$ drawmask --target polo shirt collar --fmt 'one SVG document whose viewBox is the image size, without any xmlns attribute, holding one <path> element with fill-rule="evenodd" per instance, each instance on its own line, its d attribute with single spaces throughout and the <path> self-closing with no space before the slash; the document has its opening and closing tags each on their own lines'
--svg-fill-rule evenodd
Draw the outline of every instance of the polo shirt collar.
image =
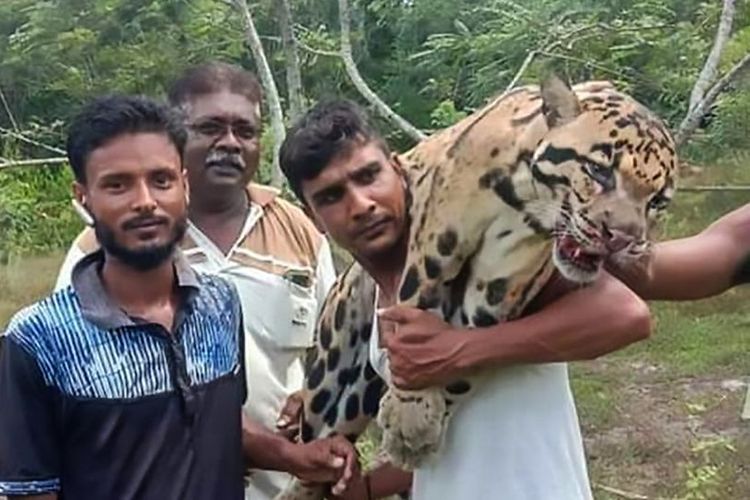
<svg viewBox="0 0 750 500">
<path fill-rule="evenodd" d="M 71 283 L 80 303 L 82 315 L 85 319 L 100 327 L 108 330 L 135 325 L 135 321 L 108 295 L 103 283 L 99 272 L 104 262 L 104 252 L 100 249 L 88 255 L 76 264 L 72 272 Z M 176 250 L 174 258 L 174 265 L 178 288 L 183 292 L 188 302 L 198 290 L 199 283 L 195 272 L 190 266 L 180 250 Z"/>
</svg>

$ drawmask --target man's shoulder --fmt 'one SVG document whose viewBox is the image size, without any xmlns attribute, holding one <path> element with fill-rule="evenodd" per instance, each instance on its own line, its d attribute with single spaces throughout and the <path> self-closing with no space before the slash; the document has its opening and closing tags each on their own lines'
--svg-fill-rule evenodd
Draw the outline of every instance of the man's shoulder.
<svg viewBox="0 0 750 500">
<path fill-rule="evenodd" d="M 194 272 L 199 285 L 198 299 L 201 307 L 207 307 L 213 310 L 221 310 L 232 309 L 239 311 L 240 305 L 240 301 L 238 292 L 234 284 L 229 280 L 219 275 L 200 272 Z"/>
<path fill-rule="evenodd" d="M 47 344 L 52 341 L 55 335 L 80 316 L 80 307 L 71 285 L 56 291 L 44 298 L 23 308 L 12 317 L 5 331 L 5 336 L 23 347 L 32 353 L 38 353 L 47 350 Z"/>
<path fill-rule="evenodd" d="M 257 199 L 259 193 L 263 193 L 265 196 L 260 204 L 265 210 L 266 216 L 278 218 L 283 223 L 287 225 L 287 228 L 319 244 L 323 237 L 316 227 L 310 219 L 299 206 L 283 198 L 279 190 L 267 186 L 257 185 L 251 185 L 250 192 L 255 194 Z"/>
<path fill-rule="evenodd" d="M 95 232 L 92 227 L 87 227 L 78 234 L 72 245 L 85 254 L 88 254 L 98 250 L 100 246 L 96 237 Z"/>
</svg>

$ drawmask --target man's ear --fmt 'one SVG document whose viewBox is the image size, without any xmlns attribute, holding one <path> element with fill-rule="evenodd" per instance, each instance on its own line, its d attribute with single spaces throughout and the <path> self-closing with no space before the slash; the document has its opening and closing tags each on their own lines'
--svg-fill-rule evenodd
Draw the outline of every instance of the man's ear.
<svg viewBox="0 0 750 500">
<path fill-rule="evenodd" d="M 395 153 L 391 153 L 390 159 L 390 163 L 396 172 L 401 178 L 405 189 L 408 185 L 406 173 L 402 162 L 399 155 Z"/>
<path fill-rule="evenodd" d="M 93 216 L 87 207 L 86 187 L 82 184 L 76 181 L 74 181 L 72 185 L 73 197 L 72 201 L 73 207 L 79 216 L 87 226 L 93 226 L 95 222 Z"/>
<path fill-rule="evenodd" d="M 185 196 L 186 205 L 188 205 L 189 207 L 190 201 L 190 186 L 188 177 L 187 172 L 187 170 L 183 168 L 182 171 L 183 185 Z"/>
</svg>

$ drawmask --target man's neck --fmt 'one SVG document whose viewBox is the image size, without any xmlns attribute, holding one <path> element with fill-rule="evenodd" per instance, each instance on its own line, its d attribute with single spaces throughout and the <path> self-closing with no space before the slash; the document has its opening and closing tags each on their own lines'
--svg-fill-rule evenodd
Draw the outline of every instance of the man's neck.
<svg viewBox="0 0 750 500">
<path fill-rule="evenodd" d="M 234 188 L 223 190 L 217 189 L 203 196 L 193 195 L 189 207 L 189 220 L 196 221 L 211 219 L 218 219 L 222 220 L 231 219 L 245 214 L 250 201 L 247 191 L 243 188 Z"/>
<path fill-rule="evenodd" d="M 393 304 L 397 302 L 398 296 L 398 288 L 400 284 L 406 259 L 407 249 L 407 243 L 406 238 L 402 238 L 389 252 L 384 252 L 382 257 L 370 259 L 364 258 L 358 259 L 361 264 L 368 273 L 376 282 L 380 288 L 381 300 L 387 304 Z"/>
<path fill-rule="evenodd" d="M 196 203 L 191 199 L 188 216 L 191 222 L 207 237 L 211 240 L 222 253 L 226 255 L 237 241 L 244 226 L 250 202 L 248 193 L 243 189 L 230 194 L 222 200 L 214 200 L 210 203 L 206 203 L 201 200 Z"/>
<path fill-rule="evenodd" d="M 107 254 L 101 272 L 101 277 L 108 294 L 123 310 L 130 314 L 148 310 L 153 307 L 165 306 L 174 300 L 174 294 L 176 277 L 174 267 L 173 260 L 169 259 L 155 268 L 145 271 L 138 270 Z"/>
</svg>

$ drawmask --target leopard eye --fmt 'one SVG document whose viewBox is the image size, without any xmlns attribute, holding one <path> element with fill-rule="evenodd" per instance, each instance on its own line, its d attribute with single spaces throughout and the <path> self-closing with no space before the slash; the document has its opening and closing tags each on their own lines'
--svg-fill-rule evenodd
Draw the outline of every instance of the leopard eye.
<svg viewBox="0 0 750 500">
<path fill-rule="evenodd" d="M 665 210 L 671 201 L 671 199 L 663 194 L 663 192 L 659 192 L 652 197 L 648 202 L 647 209 L 652 212 L 656 212 L 660 211 Z"/>
<path fill-rule="evenodd" d="M 606 189 L 614 189 L 615 183 L 614 169 L 610 168 L 594 163 L 587 163 L 585 167 L 586 173 L 594 180 Z"/>
</svg>

